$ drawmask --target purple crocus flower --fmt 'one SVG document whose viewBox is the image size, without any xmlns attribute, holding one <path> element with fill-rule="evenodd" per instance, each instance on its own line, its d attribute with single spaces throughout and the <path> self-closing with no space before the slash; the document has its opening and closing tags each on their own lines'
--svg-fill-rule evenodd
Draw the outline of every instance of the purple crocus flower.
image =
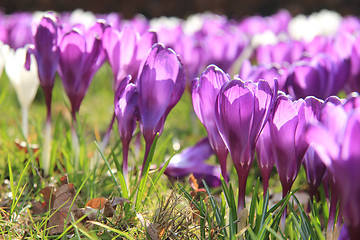
<svg viewBox="0 0 360 240">
<path fill-rule="evenodd" d="M 327 86 L 329 86 L 327 75 L 326 69 L 324 67 L 317 64 L 313 64 L 308 61 L 299 61 L 294 64 L 289 71 L 289 74 L 287 79 L 288 93 L 296 99 L 300 98 L 304 98 L 307 96 L 315 96 L 323 99 L 329 96 L 329 94 L 326 90 Z"/>
<path fill-rule="evenodd" d="M 76 120 L 76 114 L 79 110 L 82 101 L 93 77 L 102 64 L 102 62 L 98 60 L 101 55 L 102 48 L 100 39 L 95 36 L 87 36 L 81 34 L 78 30 L 74 29 L 63 36 L 59 45 L 60 50 L 59 73 L 63 83 L 64 88 L 68 96 L 71 103 L 72 112 L 72 116 L 75 122 Z"/>
<path fill-rule="evenodd" d="M 145 164 L 152 144 L 157 133 L 161 134 L 167 116 L 171 110 L 177 103 L 180 99 L 185 89 L 186 83 L 186 79 L 182 64 L 176 54 L 172 49 L 166 48 L 160 43 L 153 44 L 153 46 L 149 54 L 143 64 L 140 68 L 136 84 L 138 89 L 139 95 L 140 127 L 146 142 L 143 168 Z"/>
<path fill-rule="evenodd" d="M 156 33 L 152 32 L 146 32 L 141 36 L 134 28 L 130 27 L 124 27 L 121 32 L 110 26 L 105 29 L 103 41 L 103 47 L 106 53 L 111 67 L 114 75 L 114 89 L 117 89 L 120 81 L 124 79 L 128 75 L 137 76 L 138 71 L 142 60 L 146 57 L 146 55 L 154 43 L 155 44 L 157 41 L 157 37 Z"/>
<path fill-rule="evenodd" d="M 164 173 L 169 177 L 174 178 L 182 178 L 192 173 L 196 179 L 204 179 L 207 184 L 212 187 L 216 187 L 221 185 L 220 176 L 221 171 L 219 167 L 207 164 L 205 160 L 209 159 L 214 152 L 211 147 L 208 138 L 205 138 L 200 141 L 194 146 L 186 148 L 179 153 L 173 156 L 170 161 Z"/>
<path fill-rule="evenodd" d="M 136 127 L 136 121 L 138 113 L 138 93 L 135 84 L 131 83 L 130 84 L 131 76 L 128 76 L 119 86 L 115 94 L 114 104 L 115 106 L 115 115 L 118 122 L 118 126 L 119 134 L 121 139 L 123 150 L 123 173 L 126 180 L 128 173 L 128 159 L 129 145 Z"/>
<path fill-rule="evenodd" d="M 51 106 L 52 90 L 54 85 L 56 69 L 57 69 L 59 60 L 58 35 L 58 20 L 53 14 L 49 13 L 43 17 L 38 26 L 35 36 L 35 40 L 34 45 L 29 48 L 25 65 L 29 70 L 30 66 L 30 54 L 34 54 L 37 62 L 40 85 L 44 92 L 45 100 L 47 108 L 47 121 L 51 121 Z"/>
<path fill-rule="evenodd" d="M 310 200 L 312 201 L 313 196 L 314 196 L 316 191 L 320 185 L 324 176 L 326 169 L 326 167 L 321 160 L 319 156 L 314 149 L 312 145 L 310 145 L 304 156 L 303 161 L 303 165 L 305 169 L 306 173 L 307 181 L 309 186 L 309 190 Z M 311 122 L 315 123 L 319 121 L 320 117 L 321 110 L 324 104 L 323 101 L 314 97 L 306 97 L 304 104 L 304 108 L 306 121 L 310 123 Z"/>
<path fill-rule="evenodd" d="M 300 169 L 301 163 L 308 146 L 304 135 L 306 120 L 304 108 L 304 100 L 300 99 L 293 102 L 287 95 L 280 95 L 277 100 L 273 115 L 269 122 L 271 136 L 273 145 L 273 149 L 275 156 L 275 162 L 283 190 L 283 198 L 287 195 Z"/>
<path fill-rule="evenodd" d="M 359 93 L 355 92 L 354 92 L 350 94 L 349 95 L 343 104 L 344 108 L 347 112 L 350 112 L 355 109 L 359 109 L 360 107 L 360 97 Z"/>
<path fill-rule="evenodd" d="M 32 13 L 24 12 L 20 12 L 9 15 L 7 19 L 8 27 L 7 25 L 8 30 L 7 35 L 8 35 L 7 40 L 7 44 L 12 48 L 16 50 L 16 49 L 24 47 L 28 44 L 33 44 L 34 40 L 34 37 L 32 31 L 33 14 Z"/>
<path fill-rule="evenodd" d="M 55 75 L 59 62 L 59 56 L 60 56 L 58 44 L 58 19 L 52 13 L 48 13 L 41 19 L 34 37 L 34 45 L 29 48 L 27 53 L 25 66 L 29 71 L 31 63 L 30 55 L 33 53 L 37 62 L 40 85 L 44 93 L 47 112 L 44 140 L 44 144 L 42 152 L 42 162 L 45 175 L 49 172 L 51 140 L 51 106 L 52 92 L 55 79 Z"/>
<path fill-rule="evenodd" d="M 331 174 L 335 180 L 335 187 L 339 194 L 340 204 L 340 208 L 350 239 L 360 239 L 360 206 L 359 202 L 360 190 L 360 181 L 358 171 L 360 167 L 360 149 L 358 145 L 360 141 L 360 112 L 358 108 L 347 113 L 342 105 L 334 106 L 328 105 L 324 110 L 327 117 L 322 123 L 315 125 L 311 125 L 307 130 L 308 141 L 311 142 L 322 157 L 322 159 L 327 166 Z"/>
<path fill-rule="evenodd" d="M 144 32 L 141 36 L 132 25 L 130 26 L 124 26 L 122 31 L 118 31 L 114 26 L 107 26 L 104 32 L 103 37 L 102 44 L 108 60 L 112 69 L 114 81 L 113 86 L 115 92 L 123 80 L 127 75 L 131 75 L 133 83 L 135 82 L 141 62 L 146 56 L 151 47 L 157 40 L 157 35 L 153 32 Z M 110 136 L 115 117 L 114 114 L 102 142 L 102 150 L 105 148 Z"/>
<path fill-rule="evenodd" d="M 235 61 L 240 55 L 248 44 L 249 40 L 241 31 L 233 31 L 237 28 L 231 28 L 229 25 L 213 33 L 210 33 L 204 37 L 203 41 L 204 43 L 204 50 L 207 55 L 207 59 L 206 64 L 214 64 L 218 66 L 226 72 L 230 71 L 232 66 Z"/>
<path fill-rule="evenodd" d="M 194 110 L 200 121 L 204 126 L 207 131 L 210 144 L 219 159 L 220 165 L 224 179 L 227 179 L 226 174 L 226 161 L 228 154 L 228 150 L 224 142 L 221 137 L 219 132 L 216 126 L 215 117 L 215 104 L 217 95 L 220 91 L 220 89 L 223 85 L 231 80 L 229 76 L 222 71 L 221 69 L 214 65 L 209 65 L 206 69 L 201 75 L 199 79 L 194 79 L 193 83 L 192 92 L 192 99 Z"/>
<path fill-rule="evenodd" d="M 199 41 L 195 36 L 191 36 L 183 34 L 184 35 L 181 35 L 177 42 L 174 46 L 174 50 L 179 54 L 182 60 L 187 76 L 188 84 L 189 88 L 191 85 L 191 81 L 198 76 L 199 76 L 199 72 L 201 68 L 202 70 L 204 59 L 204 50 Z"/>
<path fill-rule="evenodd" d="M 215 112 L 216 125 L 226 145 L 229 150 L 236 170 L 238 175 L 239 185 L 239 193 L 238 210 L 244 209 L 245 203 L 245 192 L 248 173 L 252 162 L 254 158 L 256 142 L 263 127 L 268 119 L 274 103 L 274 93 L 267 82 L 262 80 L 256 83 L 251 81 L 245 82 L 239 79 L 236 79 L 224 84 L 219 93 L 216 101 Z"/>
<path fill-rule="evenodd" d="M 275 79 L 276 79 L 278 86 L 279 91 L 284 89 L 284 88 L 287 76 L 287 71 L 288 71 L 287 67 L 282 66 L 276 63 L 268 64 L 261 64 L 254 66 L 252 66 L 250 61 L 249 60 L 245 60 L 242 65 L 240 70 L 239 77 L 242 79 L 250 80 L 256 82 L 259 80 L 264 80 L 268 81 L 269 84 L 272 89 L 274 89 L 275 83 Z"/>
<path fill-rule="evenodd" d="M 302 43 L 298 41 L 292 40 L 286 41 L 281 41 L 273 45 L 267 44 L 269 45 L 262 45 L 257 48 L 255 52 L 257 62 L 264 64 L 268 64 L 275 63 L 279 64 L 288 63 L 292 63 L 299 60 L 303 56 L 304 52 L 304 47 Z"/>
<path fill-rule="evenodd" d="M 286 95 L 283 94 L 278 96 L 278 97 L 274 111 L 269 121 L 270 132 L 272 141 L 272 146 L 275 157 L 275 162 L 282 187 L 283 198 L 290 192 L 292 185 L 296 178 L 301 166 L 302 160 L 308 147 L 304 134 L 306 121 L 304 105 L 304 100 L 300 99 L 294 102 Z M 284 210 L 281 221 L 281 225 L 285 228 L 286 211 Z"/>
<path fill-rule="evenodd" d="M 270 132 L 269 125 L 270 124 L 266 123 L 260 135 L 256 145 L 257 161 L 261 173 L 263 184 L 263 190 L 264 194 L 267 192 L 270 175 L 273 168 L 274 167 L 275 159 L 271 143 L 271 137 Z"/>
</svg>

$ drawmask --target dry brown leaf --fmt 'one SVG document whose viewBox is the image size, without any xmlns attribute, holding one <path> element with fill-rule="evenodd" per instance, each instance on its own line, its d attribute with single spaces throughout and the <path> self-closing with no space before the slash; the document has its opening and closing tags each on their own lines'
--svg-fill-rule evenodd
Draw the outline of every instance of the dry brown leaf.
<svg viewBox="0 0 360 240">
<path fill-rule="evenodd" d="M 73 184 L 68 184 L 68 180 L 66 175 L 61 178 L 61 185 L 57 188 L 51 187 L 47 187 L 43 188 L 40 192 L 44 198 L 44 202 L 32 202 L 32 210 L 33 214 L 43 214 L 50 210 L 51 212 L 51 216 L 48 221 L 49 233 L 50 235 L 54 235 L 62 233 L 67 217 L 69 221 L 68 213 L 72 213 L 76 216 L 80 214 L 75 214 L 77 207 L 75 201 L 76 192 Z"/>
<path fill-rule="evenodd" d="M 130 203 L 128 199 L 117 197 L 113 198 L 111 201 L 103 197 L 94 198 L 87 202 L 85 208 L 78 208 L 75 203 L 76 190 L 73 183 L 69 183 L 67 175 L 65 175 L 60 179 L 61 185 L 58 187 L 44 187 L 40 192 L 44 198 L 44 202 L 32 202 L 32 214 L 43 214 L 50 210 L 51 217 L 49 219 L 47 226 L 50 229 L 48 234 L 53 235 L 61 234 L 63 232 L 64 226 L 67 226 L 71 218 L 68 214 L 73 214 L 75 220 L 81 218 L 85 215 L 87 216 L 81 221 L 84 223 L 89 220 L 96 221 L 100 221 L 99 217 L 114 217 L 117 205 L 123 205 L 125 202 Z"/>
<path fill-rule="evenodd" d="M 199 186 L 197 182 L 197 180 L 192 173 L 191 175 L 190 173 L 189 180 L 190 186 L 191 186 L 193 190 L 189 192 L 191 193 L 189 194 L 193 197 L 195 197 L 199 195 L 197 194 L 201 192 L 205 192 L 207 191 L 203 188 L 199 188 Z"/>
<path fill-rule="evenodd" d="M 95 198 L 90 200 L 86 203 L 86 207 L 89 207 L 94 209 L 101 210 L 105 207 L 105 205 L 108 201 L 109 200 L 103 197 L 97 197 L 99 198 Z"/>
<path fill-rule="evenodd" d="M 123 205 L 125 202 L 130 203 L 129 199 L 124 198 L 116 197 L 112 199 L 112 202 L 107 199 L 103 197 L 99 197 L 89 200 L 86 204 L 86 208 L 82 210 L 84 214 L 88 214 L 88 218 L 91 220 L 96 220 L 96 215 L 98 215 L 93 213 L 95 212 L 96 214 L 98 210 L 104 217 L 112 217 L 114 216 L 117 205 Z"/>
</svg>

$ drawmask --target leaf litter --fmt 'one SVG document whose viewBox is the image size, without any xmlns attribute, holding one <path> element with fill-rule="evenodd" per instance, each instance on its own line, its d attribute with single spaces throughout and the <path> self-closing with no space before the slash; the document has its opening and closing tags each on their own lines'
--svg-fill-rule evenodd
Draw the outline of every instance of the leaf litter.
<svg viewBox="0 0 360 240">
<path fill-rule="evenodd" d="M 76 204 L 76 191 L 73 183 L 69 183 L 67 175 L 60 178 L 61 184 L 58 188 L 48 186 L 40 190 L 40 192 L 43 196 L 45 202 L 36 201 L 32 203 L 32 214 L 36 215 L 45 214 L 49 211 L 50 215 L 47 226 L 49 230 L 49 235 L 57 235 L 62 234 L 65 228 L 69 226 L 71 218 L 73 217 L 75 221 L 80 220 L 83 225 L 89 221 L 101 221 L 106 218 L 115 216 L 116 206 L 131 202 L 127 199 L 118 197 L 115 197 L 111 200 L 101 197 L 96 198 L 89 200 L 84 208 L 78 208 Z M 71 213 L 72 217 L 69 216 Z"/>
</svg>

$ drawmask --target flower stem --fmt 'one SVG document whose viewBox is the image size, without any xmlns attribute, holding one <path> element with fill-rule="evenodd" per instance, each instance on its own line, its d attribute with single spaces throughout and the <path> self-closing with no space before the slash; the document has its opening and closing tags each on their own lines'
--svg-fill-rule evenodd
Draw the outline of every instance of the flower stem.
<svg viewBox="0 0 360 240">
<path fill-rule="evenodd" d="M 100 150 L 103 152 L 108 144 L 112 130 L 115 119 L 115 112 L 114 112 L 110 123 L 106 132 L 104 136 L 100 146 Z"/>
<path fill-rule="evenodd" d="M 72 145 L 74 153 L 74 168 L 75 170 L 79 169 L 79 154 L 80 150 L 79 141 L 74 125 L 73 125 L 71 129 L 72 141 Z"/>
<path fill-rule="evenodd" d="M 22 128 L 23 134 L 25 138 L 26 140 L 28 136 L 28 117 L 29 107 L 27 106 L 22 106 L 21 110 L 22 112 Z"/>
<path fill-rule="evenodd" d="M 129 183 L 128 180 L 128 157 L 129 147 L 129 143 L 126 142 L 128 141 L 124 141 L 122 142 L 123 148 L 123 175 L 125 180 L 127 184 Z"/>
<path fill-rule="evenodd" d="M 51 119 L 49 118 L 47 118 L 45 129 L 44 138 L 42 156 L 42 165 L 44 172 L 44 176 L 48 176 L 50 168 L 50 164 L 51 146 L 52 137 L 51 134 Z"/>
</svg>

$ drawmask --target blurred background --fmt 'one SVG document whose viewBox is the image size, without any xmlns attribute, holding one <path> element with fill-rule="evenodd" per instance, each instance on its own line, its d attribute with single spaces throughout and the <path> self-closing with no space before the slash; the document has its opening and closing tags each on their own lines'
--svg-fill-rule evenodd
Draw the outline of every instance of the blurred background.
<svg viewBox="0 0 360 240">
<path fill-rule="evenodd" d="M 139 12 L 148 18 L 152 18 L 162 16 L 173 16 L 185 18 L 191 14 L 208 11 L 220 14 L 224 14 L 232 18 L 241 18 L 245 16 L 259 14 L 263 16 L 270 15 L 283 8 L 289 10 L 293 16 L 299 13 L 308 14 L 324 9 L 334 10 L 343 15 L 360 15 L 360 0 L 271 0 L 183 0 L 0 0 L 0 6 L 4 12 L 8 14 L 19 11 L 54 10 L 60 12 L 73 10 L 79 8 L 97 13 L 119 12 L 126 18 L 130 18 Z"/>
</svg>

